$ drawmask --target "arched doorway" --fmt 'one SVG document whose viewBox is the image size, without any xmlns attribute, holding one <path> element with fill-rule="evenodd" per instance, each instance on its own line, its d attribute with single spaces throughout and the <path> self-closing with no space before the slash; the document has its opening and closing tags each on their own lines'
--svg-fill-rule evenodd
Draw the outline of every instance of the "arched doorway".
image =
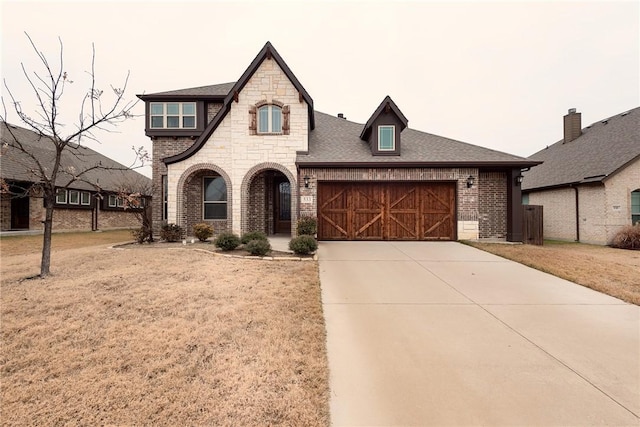
<svg viewBox="0 0 640 427">
<path fill-rule="evenodd" d="M 291 234 L 292 226 L 292 221 L 295 217 L 295 189 L 291 178 L 283 171 L 273 168 L 266 167 L 262 169 L 258 169 L 252 175 L 248 174 L 245 179 L 246 187 L 246 202 L 243 206 L 242 212 L 243 218 L 243 232 L 256 231 L 261 231 L 269 235 L 280 234 Z"/>
</svg>

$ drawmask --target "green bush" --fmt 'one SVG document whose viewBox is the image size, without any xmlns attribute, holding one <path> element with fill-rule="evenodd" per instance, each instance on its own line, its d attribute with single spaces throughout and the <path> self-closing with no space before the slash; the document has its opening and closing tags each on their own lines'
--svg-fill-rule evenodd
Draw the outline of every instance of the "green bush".
<svg viewBox="0 0 640 427">
<path fill-rule="evenodd" d="M 168 242 L 175 242 L 179 241 L 182 237 L 183 233 L 183 229 L 176 224 L 170 223 L 163 226 L 160 233 L 160 237 L 164 240 Z"/>
<path fill-rule="evenodd" d="M 317 218 L 310 216 L 303 216 L 298 219 L 296 229 L 299 236 L 303 235 L 314 236 L 317 232 Z"/>
<path fill-rule="evenodd" d="M 263 232 L 257 231 L 253 231 L 255 232 L 248 232 L 242 235 L 241 242 L 246 245 L 247 244 L 251 241 L 254 240 L 261 240 L 266 241 L 268 240 L 267 235 Z"/>
<path fill-rule="evenodd" d="M 252 255 L 263 256 L 267 254 L 267 253 L 271 251 L 271 246 L 268 240 L 264 239 L 255 239 L 250 241 L 245 245 L 245 249 Z"/>
<path fill-rule="evenodd" d="M 137 243 L 140 244 L 144 243 L 145 241 L 150 243 L 153 242 L 152 232 L 150 228 L 144 226 L 139 228 L 133 229 L 132 228 L 131 233 Z"/>
<path fill-rule="evenodd" d="M 640 223 L 635 225 L 625 226 L 615 234 L 612 242 L 611 246 L 616 248 L 625 249 L 640 250 Z"/>
<path fill-rule="evenodd" d="M 220 234 L 216 239 L 214 243 L 216 247 L 220 248 L 224 251 L 228 251 L 236 249 L 241 243 L 240 238 L 235 234 L 226 232 Z"/>
<path fill-rule="evenodd" d="M 292 239 L 289 243 L 289 247 L 295 254 L 305 255 L 315 251 L 318 247 L 317 241 L 312 237 L 308 235 L 302 235 Z"/>
<path fill-rule="evenodd" d="M 214 230 L 213 226 L 209 224 L 205 223 L 198 223 L 193 226 L 193 233 L 199 240 L 203 242 L 212 236 L 213 236 Z"/>
</svg>

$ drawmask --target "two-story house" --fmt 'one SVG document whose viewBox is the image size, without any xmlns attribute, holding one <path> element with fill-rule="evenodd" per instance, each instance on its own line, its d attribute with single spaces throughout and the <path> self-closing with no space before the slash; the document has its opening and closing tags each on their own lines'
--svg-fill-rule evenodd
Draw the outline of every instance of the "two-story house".
<svg viewBox="0 0 640 427">
<path fill-rule="evenodd" d="M 297 219 L 302 215 L 318 217 L 318 238 L 328 240 L 448 240 L 486 238 L 505 238 L 511 241 L 521 241 L 521 212 L 520 171 L 539 162 L 407 128 L 408 120 L 389 96 L 384 99 L 364 125 L 315 111 L 313 100 L 273 46 L 267 42 L 237 81 L 209 86 L 139 95 L 146 105 L 145 133 L 153 140 L 153 179 L 157 196 L 153 198 L 154 227 L 164 223 L 177 223 L 190 235 L 194 224 L 205 221 L 213 224 L 216 232 L 231 231 L 240 234 L 249 231 L 294 234 Z"/>
</svg>

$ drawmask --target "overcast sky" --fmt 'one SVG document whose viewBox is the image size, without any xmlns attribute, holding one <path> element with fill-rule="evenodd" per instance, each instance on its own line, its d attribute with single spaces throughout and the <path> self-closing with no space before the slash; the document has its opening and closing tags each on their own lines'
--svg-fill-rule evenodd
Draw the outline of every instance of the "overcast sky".
<svg viewBox="0 0 640 427">
<path fill-rule="evenodd" d="M 129 75 L 128 96 L 236 81 L 266 42 L 270 40 L 314 100 L 315 110 L 331 114 L 344 113 L 349 120 L 364 123 L 386 95 L 390 95 L 408 119 L 411 128 L 522 156 L 530 155 L 562 138 L 562 116 L 572 107 L 582 113 L 583 127 L 640 105 L 640 13 L 638 1 L 431 2 L 301 1 L 296 2 L 254 1 L 216 2 L 39 2 L 2 0 L 2 77 L 25 107 L 34 110 L 33 95 L 22 76 L 21 63 L 30 71 L 41 70 L 24 32 L 28 33 L 53 64 L 59 57 L 58 36 L 64 43 L 64 69 L 74 82 L 66 94 L 63 106 L 65 123 L 71 127 L 87 82 L 85 71 L 90 69 L 91 43 L 95 43 L 97 80 L 100 87 L 120 87 L 128 71 Z M 127 165 L 133 159 L 131 145 L 152 147 L 145 134 L 142 116 L 119 126 L 116 133 L 100 133 L 101 144 L 89 146 Z M 142 103 L 134 111 L 143 115 Z M 9 115 L 9 121 L 18 124 L 14 116 Z M 4 84 L 1 93 L 7 102 Z"/>
</svg>

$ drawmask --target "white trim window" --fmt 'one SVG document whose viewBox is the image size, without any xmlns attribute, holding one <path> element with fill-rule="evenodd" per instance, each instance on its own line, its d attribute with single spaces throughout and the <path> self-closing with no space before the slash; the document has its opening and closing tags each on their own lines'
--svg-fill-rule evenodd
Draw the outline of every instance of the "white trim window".
<svg viewBox="0 0 640 427">
<path fill-rule="evenodd" d="M 378 127 L 378 151 L 395 151 L 395 126 L 391 125 L 383 125 Z"/>
<path fill-rule="evenodd" d="M 265 105 L 259 108 L 257 114 L 257 131 L 259 134 L 282 133 L 282 108 L 276 105 L 269 104 L 271 105 Z"/>
<path fill-rule="evenodd" d="M 196 102 L 151 102 L 149 108 L 149 113 L 150 121 L 149 126 L 153 129 L 196 129 Z"/>
<path fill-rule="evenodd" d="M 68 198 L 68 202 L 69 204 L 78 205 L 80 204 L 80 192 L 76 190 L 69 190 Z"/>
<path fill-rule="evenodd" d="M 62 188 L 60 188 L 56 190 L 56 203 L 59 204 L 67 204 L 67 190 Z"/>
<path fill-rule="evenodd" d="M 91 196 L 90 192 L 84 191 L 82 191 L 80 197 L 80 201 L 81 205 L 85 205 L 86 206 L 91 204 Z"/>
<path fill-rule="evenodd" d="M 220 219 L 227 219 L 227 187 L 223 177 L 219 176 L 209 176 L 203 178 L 203 219 L 207 220 Z"/>
<path fill-rule="evenodd" d="M 113 208 L 117 207 L 117 205 L 118 197 L 115 195 L 109 195 L 108 198 L 108 207 L 113 207 Z"/>
</svg>

